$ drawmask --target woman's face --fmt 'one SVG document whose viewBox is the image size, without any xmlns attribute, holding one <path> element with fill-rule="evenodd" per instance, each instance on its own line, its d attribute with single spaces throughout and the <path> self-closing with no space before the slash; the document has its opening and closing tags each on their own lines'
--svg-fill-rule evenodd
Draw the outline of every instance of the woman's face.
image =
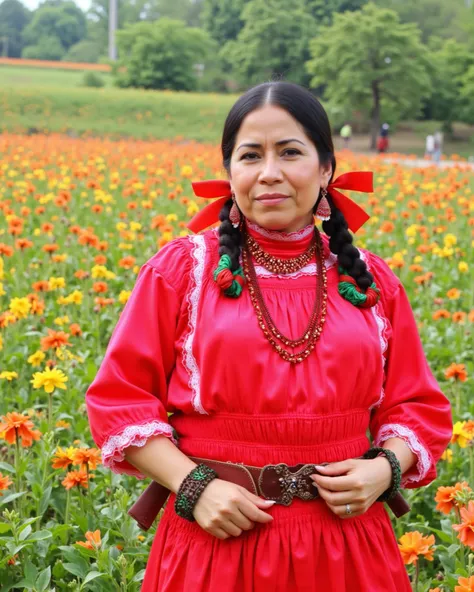
<svg viewBox="0 0 474 592">
<path fill-rule="evenodd" d="M 297 231 L 313 221 L 313 209 L 321 187 L 326 188 L 331 176 L 331 165 L 321 165 L 315 145 L 305 134 L 301 125 L 286 110 L 276 106 L 267 105 L 248 114 L 244 119 L 239 130 L 231 159 L 229 180 L 239 209 L 249 220 L 267 229 L 289 232 Z M 281 194 L 277 197 L 264 199 L 265 194 Z M 279 144 L 285 140 L 291 141 Z"/>
</svg>

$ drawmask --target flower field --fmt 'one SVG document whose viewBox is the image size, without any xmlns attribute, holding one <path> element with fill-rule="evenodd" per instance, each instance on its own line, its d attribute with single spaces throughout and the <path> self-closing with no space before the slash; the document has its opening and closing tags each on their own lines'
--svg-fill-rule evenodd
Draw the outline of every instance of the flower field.
<svg viewBox="0 0 474 592">
<path fill-rule="evenodd" d="M 188 233 L 185 222 L 201 208 L 203 201 L 193 197 L 190 181 L 222 176 L 219 148 L 214 144 L 77 139 L 58 136 L 27 136 L 3 134 L 0 143 L 0 590 L 64 591 L 68 590 L 133 592 L 139 591 L 154 530 L 144 534 L 126 513 L 146 483 L 105 470 L 88 428 L 84 395 L 101 362 L 110 334 L 130 293 L 141 265 L 169 240 Z M 432 370 L 452 402 L 455 425 L 451 443 L 438 464 L 438 478 L 428 487 L 403 492 L 413 510 L 393 524 L 403 557 L 413 581 L 413 589 L 422 592 L 474 592 L 474 474 L 474 402 L 472 395 L 474 364 L 474 290 L 474 175 L 460 164 L 448 170 L 406 168 L 346 152 L 339 155 L 338 174 L 351 170 L 374 170 L 375 192 L 369 195 L 352 194 L 373 217 L 357 234 L 355 243 L 384 257 L 402 280 L 408 292 Z"/>
</svg>

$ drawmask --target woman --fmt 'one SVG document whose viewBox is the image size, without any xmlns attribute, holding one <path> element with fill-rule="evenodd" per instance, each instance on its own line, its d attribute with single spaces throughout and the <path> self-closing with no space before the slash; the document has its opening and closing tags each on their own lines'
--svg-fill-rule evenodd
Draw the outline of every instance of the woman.
<svg viewBox="0 0 474 592">
<path fill-rule="evenodd" d="M 203 209 L 189 226 L 197 232 L 220 218 L 221 227 L 171 241 L 143 265 L 131 296 L 114 331 L 99 371 L 86 396 L 93 438 L 102 449 L 103 460 L 112 470 L 153 479 L 172 492 L 155 535 L 142 590 L 146 592 L 262 592 L 270 589 L 276 592 L 398 592 L 411 590 L 387 510 L 378 498 L 396 493 L 399 470 L 404 488 L 424 487 L 436 477 L 436 465 L 452 434 L 451 408 L 426 363 L 413 315 L 401 282 L 380 257 L 354 246 L 347 225 L 355 231 L 369 217 L 335 186 L 367 190 L 367 172 L 332 182 L 336 165 L 329 123 L 324 109 L 308 90 L 286 82 L 270 82 L 253 87 L 238 99 L 226 119 L 222 141 L 223 164 L 229 180 L 193 183 L 196 194 L 222 198 Z M 369 448 L 368 430 L 382 453 L 374 458 L 361 458 Z M 314 226 L 314 213 L 323 221 L 324 236 Z M 252 485 L 251 472 L 261 484 Z"/>
</svg>

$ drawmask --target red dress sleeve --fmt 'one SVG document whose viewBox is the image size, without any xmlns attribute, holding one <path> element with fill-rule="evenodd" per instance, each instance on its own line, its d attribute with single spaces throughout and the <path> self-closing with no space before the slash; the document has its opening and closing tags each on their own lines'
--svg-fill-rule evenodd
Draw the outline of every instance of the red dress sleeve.
<svg viewBox="0 0 474 592">
<path fill-rule="evenodd" d="M 372 412 L 370 423 L 370 432 L 374 439 L 373 446 L 381 446 L 388 438 L 397 437 L 402 438 L 417 457 L 417 461 L 403 474 L 401 485 L 405 488 L 415 488 L 428 485 L 437 477 L 436 464 L 449 443 L 452 435 L 452 415 L 450 402 L 440 389 L 426 359 L 413 312 L 403 285 L 384 260 L 371 253 L 369 267 L 382 293 L 380 306 L 385 319 L 387 344 L 385 370 L 384 391 L 382 401 Z"/>
<path fill-rule="evenodd" d="M 175 365 L 175 333 L 182 299 L 176 288 L 165 277 L 173 268 L 183 270 L 180 246 L 170 243 L 141 267 L 131 294 L 113 331 L 98 373 L 86 392 L 86 404 L 90 427 L 94 441 L 101 450 L 103 464 L 115 472 L 131 474 L 143 479 L 144 475 L 124 459 L 124 451 L 130 445 L 143 446 L 150 436 L 165 435 L 177 444 L 168 420 L 167 405 L 167 387 L 170 375 Z"/>
</svg>

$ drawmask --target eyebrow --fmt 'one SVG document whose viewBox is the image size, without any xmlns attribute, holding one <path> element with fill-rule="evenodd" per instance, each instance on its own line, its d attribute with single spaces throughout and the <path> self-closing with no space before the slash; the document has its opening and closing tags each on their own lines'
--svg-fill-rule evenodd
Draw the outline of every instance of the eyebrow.
<svg viewBox="0 0 474 592">
<path fill-rule="evenodd" d="M 297 142 L 303 145 L 304 146 L 305 144 L 299 140 L 295 138 L 291 138 L 289 139 L 281 140 L 277 142 L 275 142 L 275 145 L 278 146 L 286 144 L 292 142 Z M 238 150 L 243 147 L 260 148 L 262 147 L 262 145 L 257 143 L 244 143 L 246 144 L 242 144 L 236 149 Z"/>
</svg>

